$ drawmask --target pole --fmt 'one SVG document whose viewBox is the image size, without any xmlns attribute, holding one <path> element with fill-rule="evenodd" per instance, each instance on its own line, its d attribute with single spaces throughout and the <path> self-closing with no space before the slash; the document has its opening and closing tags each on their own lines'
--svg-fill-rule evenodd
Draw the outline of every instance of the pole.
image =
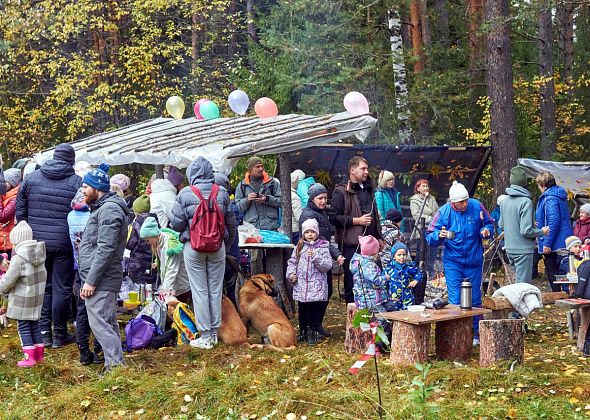
<svg viewBox="0 0 590 420">
<path fill-rule="evenodd" d="M 155 165 L 155 171 L 157 180 L 158 179 L 164 179 L 164 166 L 162 165 Z"/>
<path fill-rule="evenodd" d="M 292 239 L 292 221 L 291 190 L 291 179 L 290 181 L 291 168 L 289 156 L 284 153 L 278 155 L 279 161 L 279 173 L 281 188 L 282 219 L 282 225 L 283 233 Z"/>
</svg>

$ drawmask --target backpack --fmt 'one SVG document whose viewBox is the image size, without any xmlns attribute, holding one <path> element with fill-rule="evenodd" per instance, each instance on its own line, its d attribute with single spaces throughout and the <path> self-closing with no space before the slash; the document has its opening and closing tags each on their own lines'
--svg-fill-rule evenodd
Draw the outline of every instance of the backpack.
<svg viewBox="0 0 590 420">
<path fill-rule="evenodd" d="M 125 328 L 125 335 L 126 351 L 130 352 L 133 350 L 141 349 L 146 347 L 150 344 L 153 337 L 161 332 L 155 321 L 150 317 L 146 315 L 139 315 L 129 321 Z"/>
<path fill-rule="evenodd" d="M 178 332 L 177 344 L 181 345 L 190 343 L 188 342 L 195 339 L 199 336 L 198 335 L 196 324 L 195 317 L 192 311 L 185 303 L 179 302 L 174 310 L 172 327 Z"/>
<path fill-rule="evenodd" d="M 195 185 L 190 188 L 200 201 L 196 209 L 191 223 L 189 232 L 191 247 L 196 251 L 209 253 L 218 251 L 222 245 L 225 233 L 225 223 L 224 216 L 216 201 L 216 198 L 219 191 L 219 185 L 213 184 L 208 200 L 204 199 L 199 189 Z"/>
</svg>

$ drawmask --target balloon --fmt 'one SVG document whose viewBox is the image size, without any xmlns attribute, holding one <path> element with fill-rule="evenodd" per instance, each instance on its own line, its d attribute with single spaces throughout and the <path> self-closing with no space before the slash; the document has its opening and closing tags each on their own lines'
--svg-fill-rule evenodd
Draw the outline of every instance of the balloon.
<svg viewBox="0 0 590 420">
<path fill-rule="evenodd" d="M 219 118 L 220 114 L 220 112 L 219 108 L 215 102 L 209 101 L 205 101 L 207 102 L 203 102 L 200 106 L 199 112 L 201 115 L 205 120 L 209 120 Z"/>
<path fill-rule="evenodd" d="M 250 103 L 248 96 L 244 91 L 240 90 L 235 90 L 230 93 L 228 99 L 228 103 L 231 109 L 237 114 L 241 115 L 245 115 Z"/>
<path fill-rule="evenodd" d="M 364 95 L 356 91 L 352 91 L 345 95 L 343 102 L 345 109 L 350 113 L 356 115 L 361 115 L 369 113 L 369 104 L 367 100 Z"/>
<path fill-rule="evenodd" d="M 257 100 L 255 104 L 255 111 L 258 117 L 263 118 L 268 118 L 277 116 L 279 113 L 278 108 L 275 102 L 271 99 L 267 97 L 264 97 Z"/>
<path fill-rule="evenodd" d="M 210 100 L 206 98 L 202 98 L 195 103 L 194 108 L 195 118 L 196 116 L 197 120 L 203 120 L 205 119 L 200 112 L 200 108 L 203 103 L 210 101 Z"/>
<path fill-rule="evenodd" d="M 176 119 L 182 119 L 185 109 L 185 105 L 183 100 L 178 96 L 171 96 L 166 103 L 166 109 L 170 115 Z"/>
</svg>

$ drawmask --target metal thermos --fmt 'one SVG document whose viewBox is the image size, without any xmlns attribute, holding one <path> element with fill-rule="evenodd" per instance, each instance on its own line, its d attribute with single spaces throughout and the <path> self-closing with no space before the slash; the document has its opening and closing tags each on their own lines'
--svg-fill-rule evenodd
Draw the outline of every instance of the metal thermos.
<svg viewBox="0 0 590 420">
<path fill-rule="evenodd" d="M 469 280 L 467 279 L 461 283 L 460 298 L 460 310 L 472 310 L 472 286 Z"/>
<path fill-rule="evenodd" d="M 575 265 L 575 257 L 573 253 L 570 253 L 568 257 L 568 273 L 571 274 L 576 274 L 577 271 Z"/>
<path fill-rule="evenodd" d="M 151 284 L 147 284 L 145 285 L 146 293 L 146 301 L 153 301 L 153 289 Z"/>
<path fill-rule="evenodd" d="M 141 304 L 145 303 L 146 299 L 146 295 L 145 284 L 139 284 L 139 296 L 140 302 Z"/>
</svg>

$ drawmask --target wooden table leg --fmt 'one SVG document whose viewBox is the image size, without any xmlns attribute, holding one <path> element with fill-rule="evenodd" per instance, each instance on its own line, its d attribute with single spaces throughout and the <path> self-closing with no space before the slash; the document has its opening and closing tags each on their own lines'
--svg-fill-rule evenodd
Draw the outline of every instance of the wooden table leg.
<svg viewBox="0 0 590 420">
<path fill-rule="evenodd" d="M 392 321 L 392 338 L 390 360 L 392 364 L 403 365 L 412 365 L 417 362 L 425 362 L 428 357 L 428 353 L 430 334 L 430 324 L 419 325 L 415 325 L 400 321 Z"/>
<path fill-rule="evenodd" d="M 285 284 L 285 271 L 283 268 L 283 253 L 281 248 L 268 248 L 266 254 L 266 268 L 267 274 L 273 275 L 275 279 L 275 283 L 278 293 L 278 295 L 274 298 L 278 305 L 290 319 L 294 317 L 294 310 L 291 304 Z"/>
<path fill-rule="evenodd" d="M 446 360 L 467 360 L 471 357 L 473 342 L 473 322 L 472 318 L 464 318 L 460 319 L 445 321 L 441 321 L 436 324 L 435 331 L 435 340 L 436 354 L 439 359 Z"/>
<path fill-rule="evenodd" d="M 590 321 L 590 307 L 583 307 L 579 309 L 580 315 L 580 322 L 578 331 L 577 342 L 578 349 L 583 352 L 583 348 Z"/>
<path fill-rule="evenodd" d="M 522 363 L 524 355 L 524 335 L 523 331 L 524 323 L 523 319 L 511 319 L 507 320 L 484 320 L 479 322 L 480 346 L 480 358 L 479 365 L 482 367 L 487 367 L 504 360 L 515 361 Z"/>
</svg>

